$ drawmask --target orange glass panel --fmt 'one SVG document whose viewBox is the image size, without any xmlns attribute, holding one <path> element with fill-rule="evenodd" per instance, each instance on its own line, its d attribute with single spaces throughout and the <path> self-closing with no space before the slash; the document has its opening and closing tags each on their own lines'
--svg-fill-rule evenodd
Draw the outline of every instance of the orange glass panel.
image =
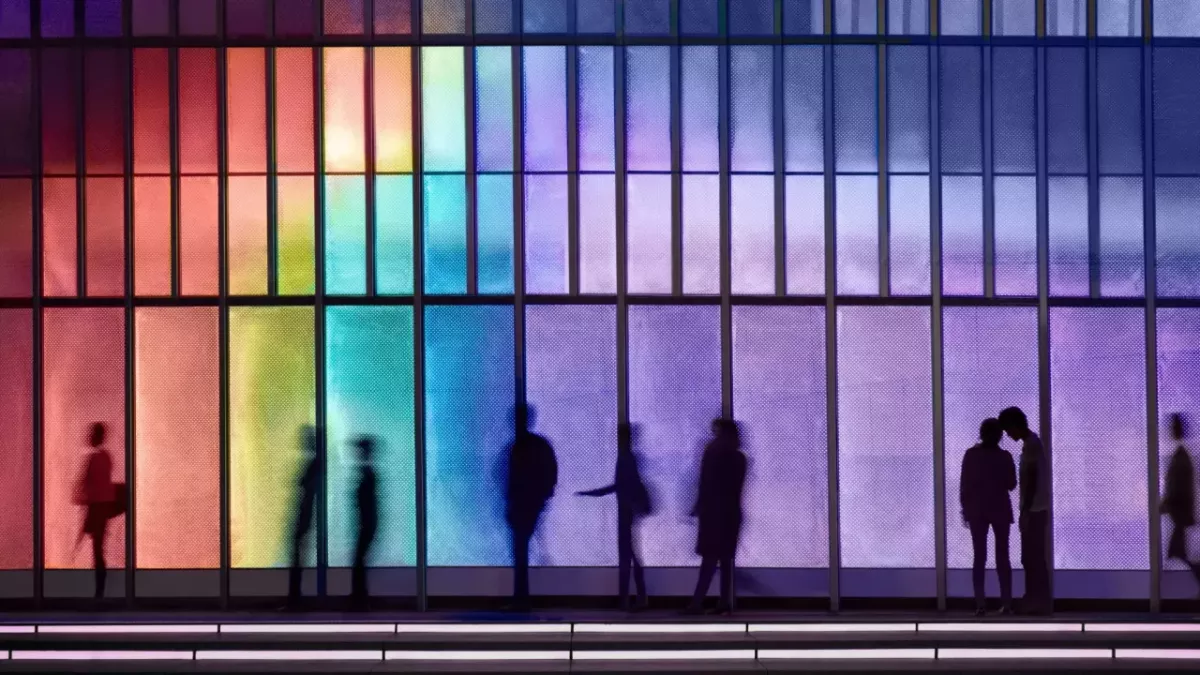
<svg viewBox="0 0 1200 675">
<path fill-rule="evenodd" d="M 315 132 L 314 120 L 313 51 L 308 48 L 281 48 L 276 50 L 275 66 L 276 126 L 275 133 L 277 170 L 281 173 L 312 173 L 314 164 Z"/>
<path fill-rule="evenodd" d="M 124 173 L 125 145 L 125 110 L 128 76 L 127 69 L 127 51 L 110 48 L 86 49 L 84 60 L 85 78 L 84 84 L 85 102 L 84 112 L 86 172 L 90 174 L 119 175 Z"/>
<path fill-rule="evenodd" d="M 170 179 L 165 177 L 135 177 L 134 182 L 134 216 L 135 294 L 141 296 L 165 296 L 171 294 L 171 220 Z"/>
<path fill-rule="evenodd" d="M 4 419 L 4 433 L 0 435 L 0 463 L 4 468 L 0 486 L 0 569 L 30 569 L 33 562 L 33 540 L 32 521 L 33 395 L 32 312 L 27 309 L 2 309 L 0 313 L 0 379 L 0 419 Z"/>
<path fill-rule="evenodd" d="M 44 555 L 46 567 L 52 569 L 83 569 L 92 567 L 90 546 L 78 539 L 85 508 L 74 503 L 76 487 L 90 451 L 87 441 L 88 430 L 94 422 L 103 422 L 108 428 L 106 447 L 113 462 L 112 482 L 124 482 L 125 393 L 124 388 L 125 354 L 124 310 L 120 308 L 49 308 L 44 311 L 43 359 L 44 463 Z M 125 549 L 125 516 L 109 521 L 105 552 L 109 568 L 124 566 Z"/>
<path fill-rule="evenodd" d="M 218 275 L 219 251 L 218 224 L 218 178 L 206 176 L 202 177 L 182 177 L 180 181 L 179 225 L 180 229 L 179 258 L 180 291 L 184 295 L 216 296 L 219 292 Z"/>
<path fill-rule="evenodd" d="M 166 49 L 135 49 L 133 67 L 134 139 L 134 173 L 166 174 L 170 172 L 170 122 L 168 53 Z"/>
<path fill-rule="evenodd" d="M 0 297 L 30 297 L 32 293 L 32 182 L 28 179 L 1 179 L 0 184 Z"/>
<path fill-rule="evenodd" d="M 266 169 L 266 96 L 265 51 L 260 48 L 235 48 L 227 50 L 227 153 L 228 169 L 230 173 L 264 173 Z"/>
<path fill-rule="evenodd" d="M 374 49 L 374 109 L 376 152 L 376 170 L 380 172 L 394 172 L 407 173 L 413 170 L 411 66 L 411 49 L 407 47 L 385 47 Z"/>
<path fill-rule="evenodd" d="M 267 248 L 266 179 L 259 176 L 232 176 L 228 178 L 227 197 L 227 245 L 229 282 L 229 292 L 238 295 L 265 295 L 267 291 Z"/>
<path fill-rule="evenodd" d="M 219 366 L 218 309 L 213 307 L 184 308 L 139 308 L 135 313 L 136 356 L 135 373 L 136 429 L 135 446 L 137 513 L 136 519 L 137 567 L 145 569 L 194 569 L 217 568 L 220 561 L 219 517 L 220 481 Z"/>
<path fill-rule="evenodd" d="M 185 48 L 178 51 L 178 134 L 180 171 L 185 174 L 216 174 L 218 167 L 217 154 L 217 112 L 218 104 L 216 54 L 214 49 Z"/>
<path fill-rule="evenodd" d="M 76 296 L 78 291 L 77 246 L 78 239 L 77 220 L 77 186 L 75 178 L 45 178 L 43 182 L 43 233 L 43 294 L 47 296 Z"/>
<path fill-rule="evenodd" d="M 356 46 L 324 49 L 324 136 L 325 170 L 332 172 L 357 173 L 365 171 L 364 51 Z"/>
<path fill-rule="evenodd" d="M 87 178 L 85 198 L 86 212 L 86 292 L 88 296 L 119 296 L 124 294 L 125 233 L 124 178 Z"/>
</svg>

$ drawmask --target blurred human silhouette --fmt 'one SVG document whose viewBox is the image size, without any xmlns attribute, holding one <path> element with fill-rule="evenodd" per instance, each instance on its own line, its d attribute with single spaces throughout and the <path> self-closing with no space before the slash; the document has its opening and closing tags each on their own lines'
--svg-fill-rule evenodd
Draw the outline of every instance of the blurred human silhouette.
<svg viewBox="0 0 1200 675">
<path fill-rule="evenodd" d="M 304 462 L 299 478 L 295 518 L 291 534 L 290 565 L 288 598 L 290 606 L 298 604 L 301 599 L 302 562 L 301 553 L 305 540 L 312 528 L 317 496 L 321 481 L 321 470 L 317 448 L 318 439 L 316 427 L 311 426 L 303 426 L 300 433 L 300 448 Z"/>
<path fill-rule="evenodd" d="M 374 467 L 374 457 L 377 441 L 368 435 L 356 440 L 360 471 L 355 497 L 359 525 L 356 542 L 352 575 L 352 603 L 359 608 L 366 608 L 368 600 L 367 573 L 367 559 L 378 528 L 378 506 L 377 479 Z"/>
<path fill-rule="evenodd" d="M 1165 493 L 1159 510 L 1171 520 L 1172 528 L 1167 549 L 1167 557 L 1187 564 L 1200 583 L 1200 567 L 1192 563 L 1187 548 L 1187 530 L 1195 524 L 1195 479 L 1193 463 L 1186 445 L 1187 431 L 1186 421 L 1181 414 L 1171 414 L 1168 420 L 1172 440 L 1176 446 L 1169 463 L 1165 481 Z"/>
<path fill-rule="evenodd" d="M 86 508 L 79 539 L 91 538 L 94 573 L 94 594 L 96 599 L 104 598 L 105 593 L 107 570 L 104 552 L 108 521 L 125 512 L 124 486 L 116 484 L 112 481 L 113 462 L 105 443 L 107 439 L 107 428 L 104 423 L 98 422 L 91 425 L 88 436 L 89 454 L 83 471 L 80 476 L 76 491 L 76 503 Z"/>
<path fill-rule="evenodd" d="M 506 480 L 506 519 L 511 531 L 514 574 L 513 609 L 524 610 L 530 608 L 529 573 L 530 543 L 545 505 L 553 495 L 557 482 L 557 461 L 551 444 L 543 437 L 531 431 L 536 421 L 536 412 L 532 405 L 520 404 L 514 407 L 513 420 L 515 431 L 514 438 L 509 447 Z"/>
<path fill-rule="evenodd" d="M 635 608 L 644 609 L 648 603 L 643 569 L 637 551 L 635 528 L 639 520 L 652 511 L 651 497 L 642 479 L 634 446 L 637 438 L 637 426 L 622 422 L 618 427 L 618 446 L 614 482 L 608 486 L 578 493 L 579 495 L 597 497 L 615 494 L 617 499 L 618 513 L 618 594 L 621 610 L 630 610 L 629 585 L 631 566 L 636 592 Z"/>
<path fill-rule="evenodd" d="M 720 566 L 720 599 L 717 612 L 725 614 L 733 612 L 733 570 L 742 521 L 742 500 L 747 464 L 746 458 L 740 449 L 740 437 L 737 423 L 727 419 L 716 419 L 712 424 L 713 437 L 705 448 L 702 460 L 696 502 L 691 514 L 699 519 L 696 552 L 702 559 L 695 591 L 687 612 L 700 613 L 717 566 Z"/>
<path fill-rule="evenodd" d="M 970 530 L 973 547 L 973 562 L 972 575 L 977 615 L 983 616 L 986 608 L 985 578 L 988 532 L 990 527 L 994 535 L 996 563 L 1002 599 L 1001 614 L 1012 613 L 1012 571 L 1009 552 L 1010 530 L 1014 520 L 1009 492 L 1017 487 L 1016 469 L 1012 456 L 998 445 L 1004 435 L 998 419 L 988 418 L 982 422 L 979 434 L 980 442 L 966 451 L 963 461 L 960 480 L 960 503 L 964 522 Z"/>
<path fill-rule="evenodd" d="M 1025 574 L 1025 594 L 1021 608 L 1022 613 L 1045 614 L 1052 611 L 1050 562 L 1048 558 L 1047 541 L 1051 500 L 1051 477 L 1047 458 L 1040 437 L 1029 428 L 1027 417 L 1019 407 L 1009 407 L 999 414 L 1000 424 L 1011 438 L 1022 443 L 1019 472 L 1019 523 L 1021 536 L 1022 564 Z"/>
</svg>

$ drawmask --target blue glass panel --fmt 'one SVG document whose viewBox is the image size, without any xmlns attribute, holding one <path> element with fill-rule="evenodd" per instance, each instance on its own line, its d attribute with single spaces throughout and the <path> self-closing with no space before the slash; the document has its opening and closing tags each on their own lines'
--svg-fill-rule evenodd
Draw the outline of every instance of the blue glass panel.
<svg viewBox="0 0 1200 675">
<path fill-rule="evenodd" d="M 523 0 L 522 4 L 524 15 L 524 31 L 528 33 L 556 33 L 560 34 L 569 32 L 568 25 L 567 4 L 568 0 Z"/>
<path fill-rule="evenodd" d="M 1200 178 L 1186 177 L 1157 178 L 1155 185 L 1157 291 L 1160 296 L 1191 297 L 1200 296 L 1200 241 L 1196 229 L 1196 214 L 1200 212 Z"/>
<path fill-rule="evenodd" d="M 1022 47 L 995 47 L 993 51 L 993 131 L 993 158 L 994 170 L 999 173 L 1033 173 L 1036 169 L 1036 65 L 1034 48 Z"/>
<path fill-rule="evenodd" d="M 627 166 L 630 171 L 667 171 L 671 169 L 671 100 L 670 47 L 626 47 L 626 140 Z"/>
<path fill-rule="evenodd" d="M 876 0 L 835 0 L 834 28 L 837 34 L 865 34 L 874 35 L 877 31 L 877 5 Z"/>
<path fill-rule="evenodd" d="M 564 47 L 552 46 L 523 47 L 524 103 L 524 117 L 523 122 L 524 136 L 525 168 L 529 171 L 563 171 L 567 170 L 566 69 L 566 53 Z"/>
<path fill-rule="evenodd" d="M 413 178 L 408 175 L 382 175 L 376 177 L 375 207 L 376 211 L 376 267 L 377 289 L 379 293 L 407 295 L 413 292 L 414 275 L 413 258 Z"/>
<path fill-rule="evenodd" d="M 1046 36 L 1068 36 L 1087 37 L 1087 0 L 1048 0 L 1046 10 Z M 1102 2 L 1097 4 L 1107 4 Z"/>
<path fill-rule="evenodd" d="M 940 12 L 939 35 L 957 35 L 961 36 L 980 35 L 981 31 L 982 15 L 981 0 L 958 0 L 951 2 L 939 3 Z"/>
<path fill-rule="evenodd" d="M 925 35 L 929 33 L 930 23 L 928 14 L 929 10 L 929 3 L 925 0 L 888 0 L 888 33 L 894 35 Z"/>
<path fill-rule="evenodd" d="M 1106 297 L 1121 296 L 1138 296 L 1144 294 L 1144 271 L 1143 184 L 1141 177 L 1102 177 L 1099 182 L 1100 255 L 1101 293 Z"/>
<path fill-rule="evenodd" d="M 929 48 L 922 46 L 894 46 L 888 48 L 887 68 L 888 72 L 887 110 L 888 118 L 888 163 L 890 171 L 903 172 L 929 172 L 930 141 Z"/>
<path fill-rule="evenodd" d="M 512 294 L 514 287 L 514 268 L 513 235 L 514 195 L 513 178 L 511 174 L 481 174 L 476 177 L 477 210 L 476 215 L 477 243 L 477 288 L 481 294 Z"/>
<path fill-rule="evenodd" d="M 1143 147 L 1142 106 L 1131 102 L 1140 102 L 1142 94 L 1142 69 L 1141 50 L 1136 48 L 1101 48 L 1097 52 L 1098 70 L 1097 83 L 1099 150 L 1099 169 L 1101 173 L 1141 173 L 1143 169 Z"/>
<path fill-rule="evenodd" d="M 1048 167 L 1049 173 L 1070 173 L 1085 174 L 1087 170 L 1087 85 L 1086 50 L 1082 48 L 1051 48 L 1046 52 L 1047 100 Z"/>
<path fill-rule="evenodd" d="M 929 295 L 931 286 L 930 247 L 931 220 L 930 215 L 930 185 L 928 176 L 890 176 L 889 184 L 890 291 L 897 295 Z"/>
<path fill-rule="evenodd" d="M 877 295 L 879 290 L 878 243 L 879 232 L 878 215 L 878 180 L 876 176 L 856 176 L 838 176 L 836 184 L 836 204 L 837 292 L 841 294 L 858 294 Z"/>
<path fill-rule="evenodd" d="M 1196 73 L 1200 72 L 1200 48 L 1156 47 L 1153 53 L 1154 160 L 1156 172 L 1165 174 L 1178 173 L 1200 173 L 1200 125 L 1195 124 L 1195 113 L 1200 107 L 1200 88 L 1195 87 Z"/>
<path fill-rule="evenodd" d="M 825 194 L 824 175 L 790 175 L 785 177 L 786 263 L 786 281 L 788 294 L 823 294 L 825 290 Z"/>
<path fill-rule="evenodd" d="M 1014 177 L 996 176 L 994 184 L 995 277 L 996 294 L 1000 295 L 1017 296 L 1037 296 L 1037 216 L 1036 181 L 1034 177 Z"/>
<path fill-rule="evenodd" d="M 425 308 L 425 373 L 426 478 L 428 561 L 431 566 L 483 566 L 506 565 L 511 561 L 509 533 L 504 517 L 504 450 L 514 434 L 511 419 L 514 396 L 513 308 L 498 306 L 430 306 Z"/>
<path fill-rule="evenodd" d="M 616 0 L 576 0 L 576 32 L 593 34 L 600 33 L 613 34 L 616 30 Z"/>
<path fill-rule="evenodd" d="M 1108 37 L 1139 37 L 1142 33 L 1142 0 L 1109 0 L 1097 4 L 1097 32 L 1099 36 Z"/>
<path fill-rule="evenodd" d="M 731 3 L 728 10 L 729 28 L 730 35 L 739 36 L 770 35 L 774 33 L 774 0 L 741 0 Z"/>
<path fill-rule="evenodd" d="M 679 0 L 680 24 L 680 32 L 685 35 L 718 35 L 720 28 L 718 5 L 717 0 Z"/>
<path fill-rule="evenodd" d="M 786 35 L 805 35 L 824 34 L 823 0 L 783 0 L 783 30 Z"/>
<path fill-rule="evenodd" d="M 940 89 L 941 155 L 943 171 L 977 173 L 982 171 L 982 69 L 981 50 L 977 47 L 942 47 L 940 54 Z"/>
<path fill-rule="evenodd" d="M 824 170 L 824 124 L 823 49 L 819 46 L 788 45 L 784 47 L 783 86 L 785 167 L 787 171 L 799 171 L 818 172 Z"/>
<path fill-rule="evenodd" d="M 1200 3 L 1196 0 L 1153 0 L 1153 10 L 1154 14 L 1153 23 L 1155 37 L 1193 37 L 1200 36 Z"/>
<path fill-rule="evenodd" d="M 513 3 L 509 0 L 474 0 L 474 8 L 475 30 L 476 34 L 507 34 L 513 32 Z"/>
<path fill-rule="evenodd" d="M 1037 17 L 1035 0 L 993 0 L 992 13 L 992 34 L 999 36 L 1030 36 L 1036 34 L 1036 21 Z"/>
<path fill-rule="evenodd" d="M 943 293 L 950 295 L 981 295 L 983 291 L 983 209 L 982 180 L 976 176 L 944 176 L 942 180 L 942 237 Z"/>
<path fill-rule="evenodd" d="M 1049 256 L 1050 294 L 1058 296 L 1086 296 L 1089 292 L 1089 236 L 1087 179 L 1083 177 L 1050 177 L 1049 182 L 1049 233 L 1050 247 Z"/>
<path fill-rule="evenodd" d="M 484 46 L 475 48 L 475 74 L 476 166 L 479 171 L 511 171 L 513 166 L 513 80 L 511 48 L 506 46 Z"/>
<path fill-rule="evenodd" d="M 122 0 L 88 0 L 84 5 L 84 14 L 87 37 L 116 37 L 121 36 L 123 31 L 122 10 Z M 251 0 L 251 4 L 258 5 L 255 1 Z"/>
<path fill-rule="evenodd" d="M 423 180 L 424 231 L 424 274 L 425 292 L 435 294 L 466 293 L 466 194 L 465 177 L 461 175 L 426 175 Z"/>
<path fill-rule="evenodd" d="M 613 171 L 615 167 L 615 109 L 614 86 L 614 48 L 605 46 L 584 46 L 578 48 L 578 163 L 580 171 Z"/>
<path fill-rule="evenodd" d="M 730 51 L 730 76 L 731 104 L 730 117 L 731 151 L 731 166 L 733 171 L 755 171 L 768 172 L 774 170 L 774 48 L 770 46 L 731 46 Z"/>
<path fill-rule="evenodd" d="M 667 35 L 671 33 L 670 17 L 670 0 L 625 0 L 624 7 L 625 33 L 629 34 L 652 35 Z"/>
<path fill-rule="evenodd" d="M 682 120 L 682 167 L 684 171 L 718 171 L 720 145 L 719 140 L 720 101 L 719 86 L 719 48 L 715 46 L 690 46 L 681 48 L 682 92 L 681 106 Z"/>
<path fill-rule="evenodd" d="M 878 131 L 877 62 L 875 46 L 839 45 L 834 48 L 835 162 L 837 171 L 854 171 L 871 172 L 877 170 Z"/>
<path fill-rule="evenodd" d="M 366 231 L 365 179 L 361 176 L 327 176 L 325 180 L 325 286 L 327 294 L 360 295 L 366 293 Z"/>
</svg>

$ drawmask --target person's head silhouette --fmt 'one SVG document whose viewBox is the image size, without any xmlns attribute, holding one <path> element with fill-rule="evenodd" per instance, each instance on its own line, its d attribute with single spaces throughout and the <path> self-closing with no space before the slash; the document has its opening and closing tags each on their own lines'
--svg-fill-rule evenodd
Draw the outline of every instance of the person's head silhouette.
<svg viewBox="0 0 1200 675">
<path fill-rule="evenodd" d="M 96 422 L 90 426 L 88 441 L 89 445 L 94 448 L 101 448 L 105 443 L 107 436 L 107 428 L 105 424 L 101 422 Z"/>
<path fill-rule="evenodd" d="M 638 425 L 630 423 L 620 423 L 618 426 L 618 451 L 628 453 L 633 451 L 633 446 L 637 439 L 638 433 Z"/>
<path fill-rule="evenodd" d="M 1169 416 L 1168 421 L 1172 439 L 1177 442 L 1183 441 L 1187 436 L 1187 422 L 1185 417 L 1179 413 L 1174 413 Z"/>
<path fill-rule="evenodd" d="M 512 414 L 512 419 L 515 429 L 519 432 L 525 432 L 530 430 L 536 425 L 536 410 L 534 406 L 527 403 L 521 403 L 514 406 Z"/>
<path fill-rule="evenodd" d="M 317 453 L 317 444 L 318 440 L 316 427 L 312 425 L 304 425 L 300 431 L 300 445 L 302 454 L 306 459 L 315 457 Z"/>
<path fill-rule="evenodd" d="M 997 446 L 1003 437 L 1003 429 L 998 419 L 992 418 L 986 418 L 981 424 L 979 432 L 979 439 L 984 445 L 991 446 Z"/>
<path fill-rule="evenodd" d="M 999 414 L 999 423 L 1007 434 L 1014 440 L 1020 441 L 1026 438 L 1029 432 L 1028 420 L 1024 412 L 1018 407 L 1013 406 L 1005 409 Z"/>
<path fill-rule="evenodd" d="M 355 445 L 358 455 L 359 461 L 364 465 L 368 465 L 372 464 L 377 442 L 372 436 L 362 436 L 356 440 Z"/>
</svg>

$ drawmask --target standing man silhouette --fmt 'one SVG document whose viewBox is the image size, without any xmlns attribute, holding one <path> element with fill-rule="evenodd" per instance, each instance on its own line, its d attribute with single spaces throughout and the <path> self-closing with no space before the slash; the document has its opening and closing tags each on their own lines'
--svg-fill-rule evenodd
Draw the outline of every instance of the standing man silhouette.
<svg viewBox="0 0 1200 675">
<path fill-rule="evenodd" d="M 515 430 L 514 441 L 509 445 L 506 484 L 506 519 L 511 531 L 514 575 L 513 608 L 524 611 L 530 609 L 529 568 L 529 555 L 530 543 L 545 505 L 553 495 L 557 482 L 557 461 L 551 444 L 543 437 L 531 431 L 537 419 L 535 408 L 526 404 L 520 404 L 514 407 L 513 419 Z"/>
<path fill-rule="evenodd" d="M 712 425 L 714 437 L 707 445 L 703 455 L 696 504 L 691 514 L 699 519 L 696 551 L 702 558 L 696 588 L 687 613 L 702 613 L 704 599 L 718 565 L 720 566 L 720 602 L 717 613 L 726 614 L 733 612 L 733 580 L 734 560 L 738 545 L 742 520 L 742 498 L 747 466 L 747 459 L 740 449 L 740 437 L 737 423 L 732 420 L 716 419 Z"/>
<path fill-rule="evenodd" d="M 1002 598 L 1001 614 L 1012 613 L 1012 573 L 1009 548 L 1011 526 L 1014 521 L 1009 493 L 1017 487 L 1016 469 L 1011 455 L 999 446 L 1003 431 L 998 420 L 990 418 L 983 421 L 980 428 L 980 442 L 965 452 L 960 479 L 960 501 L 963 519 L 970 531 L 973 545 L 973 563 L 972 574 L 977 616 L 983 616 L 986 610 L 985 574 L 989 528 L 994 532 L 995 542 L 996 566 Z"/>
<path fill-rule="evenodd" d="M 1029 428 L 1027 417 L 1020 408 L 1010 407 L 1001 412 L 999 418 L 1002 427 L 1011 438 L 1023 444 L 1019 462 L 1019 523 L 1021 535 L 1022 563 L 1025 573 L 1025 595 L 1021 609 L 1024 614 L 1047 614 L 1052 611 L 1051 584 L 1051 566 L 1048 558 L 1047 543 L 1051 497 L 1051 477 L 1048 460 L 1040 437 Z"/>
</svg>

